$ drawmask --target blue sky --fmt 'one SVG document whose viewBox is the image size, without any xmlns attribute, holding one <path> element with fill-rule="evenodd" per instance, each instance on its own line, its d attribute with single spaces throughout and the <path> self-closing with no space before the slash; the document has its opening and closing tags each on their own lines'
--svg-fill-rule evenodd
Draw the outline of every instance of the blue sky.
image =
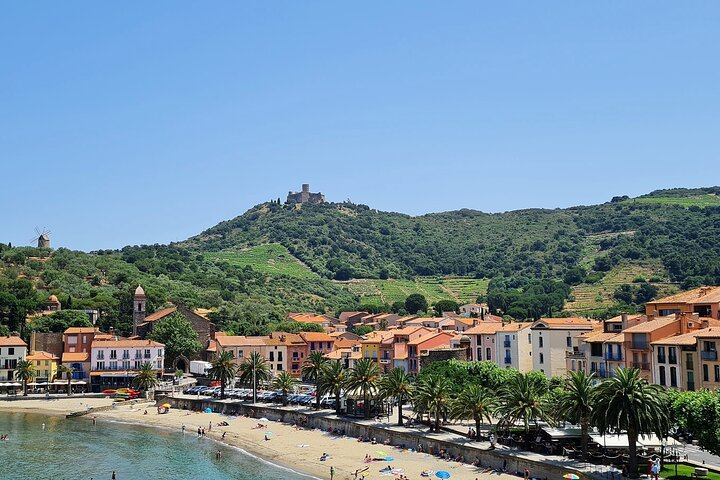
<svg viewBox="0 0 720 480">
<path fill-rule="evenodd" d="M 714 2 L 311 2 L 7 2 L 0 6 L 0 169 L 2 173 L 0 241 L 27 244 L 36 225 L 51 228 L 53 245 L 85 250 L 181 240 L 270 198 L 282 197 L 305 181 L 334 201 L 349 199 L 377 208 L 414 214 L 468 208 L 494 212 L 529 207 L 559 207 L 603 202 L 618 194 L 638 195 L 662 187 L 719 185 L 720 107 L 720 3 Z"/>
</svg>

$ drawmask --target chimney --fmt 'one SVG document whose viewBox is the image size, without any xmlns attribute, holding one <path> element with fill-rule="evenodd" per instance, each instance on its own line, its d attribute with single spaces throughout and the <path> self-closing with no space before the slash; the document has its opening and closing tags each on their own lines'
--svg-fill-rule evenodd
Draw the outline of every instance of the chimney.
<svg viewBox="0 0 720 480">
<path fill-rule="evenodd" d="M 621 316 L 622 331 L 623 329 L 624 331 L 627 327 L 628 329 L 628 315 L 625 313 L 624 312 Z"/>
</svg>

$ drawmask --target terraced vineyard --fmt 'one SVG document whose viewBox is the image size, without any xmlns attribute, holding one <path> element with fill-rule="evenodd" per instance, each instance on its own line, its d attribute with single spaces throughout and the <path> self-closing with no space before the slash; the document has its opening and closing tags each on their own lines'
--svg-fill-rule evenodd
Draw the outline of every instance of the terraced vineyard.
<svg viewBox="0 0 720 480">
<path fill-rule="evenodd" d="M 679 205 L 687 208 L 692 206 L 696 206 L 702 208 L 710 206 L 720 206 L 720 196 L 713 194 L 700 195 L 683 197 L 642 197 L 626 200 L 625 203 L 649 203 L 656 204 Z"/>
<path fill-rule="evenodd" d="M 572 295 L 574 300 L 567 303 L 565 309 L 569 311 L 580 312 L 609 307 L 616 303 L 612 295 L 621 284 L 630 284 L 635 279 L 641 277 L 647 280 L 658 278 L 666 279 L 667 275 L 659 262 L 645 262 L 641 264 L 636 263 L 619 265 L 605 275 L 600 282 L 593 284 L 581 284 L 572 288 Z M 659 296 L 663 296 L 677 291 L 677 285 L 664 281 L 651 283 L 659 289 Z"/>
<path fill-rule="evenodd" d="M 259 272 L 277 275 L 286 275 L 299 278 L 316 278 L 319 276 L 311 270 L 291 254 L 284 245 L 276 244 L 267 244 L 241 250 L 233 251 L 208 252 L 204 253 L 206 258 L 214 260 L 222 260 L 234 265 L 243 266 L 249 266 Z"/>
<path fill-rule="evenodd" d="M 391 304 L 397 301 L 404 301 L 410 294 L 419 293 L 425 296 L 430 304 L 442 299 L 452 299 L 462 304 L 475 302 L 477 296 L 486 292 L 489 281 L 485 279 L 477 279 L 465 277 L 420 277 L 414 280 L 392 279 L 385 280 L 373 279 L 358 279 L 347 282 L 339 282 L 361 298 L 361 302 L 381 304 L 386 303 Z"/>
</svg>

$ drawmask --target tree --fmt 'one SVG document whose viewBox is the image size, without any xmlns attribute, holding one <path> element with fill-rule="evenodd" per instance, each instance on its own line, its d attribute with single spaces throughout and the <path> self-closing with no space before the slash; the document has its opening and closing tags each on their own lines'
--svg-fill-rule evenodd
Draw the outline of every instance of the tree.
<svg viewBox="0 0 720 480">
<path fill-rule="evenodd" d="M 295 378 L 291 374 L 286 371 L 280 371 L 273 381 L 273 388 L 281 391 L 282 395 L 282 404 L 287 406 L 287 397 L 289 392 L 294 391 L 295 386 L 297 382 Z"/>
<path fill-rule="evenodd" d="M 459 304 L 452 300 L 441 300 L 432 305 L 435 311 L 435 312 L 438 317 L 442 316 L 444 312 L 459 312 Z"/>
<path fill-rule="evenodd" d="M 378 389 L 378 385 L 380 378 L 380 371 L 376 363 L 372 359 L 364 358 L 357 361 L 354 366 L 347 373 L 345 386 L 347 391 L 354 393 L 361 393 L 364 403 L 364 418 L 370 418 L 370 408 L 369 397 L 376 394 Z"/>
<path fill-rule="evenodd" d="M 588 434 L 592 418 L 595 387 L 595 378 L 594 373 L 587 375 L 583 371 L 569 372 L 565 382 L 564 388 L 557 407 L 558 414 L 564 419 L 581 426 L 581 441 L 583 458 L 586 459 L 587 455 Z"/>
<path fill-rule="evenodd" d="M 547 417 L 547 410 L 542 398 L 547 392 L 547 385 L 543 385 L 539 380 L 528 373 L 519 373 L 500 389 L 500 402 L 497 410 L 504 424 L 511 425 L 518 421 L 522 420 L 524 425 L 525 432 L 529 432 L 529 425 L 531 421 L 537 424 L 537 420 L 545 420 Z"/>
<path fill-rule="evenodd" d="M 357 325 L 359 326 L 353 327 L 353 332 L 357 335 L 362 336 L 366 335 L 371 332 L 374 331 L 374 327 L 367 325 Z"/>
<path fill-rule="evenodd" d="M 225 387 L 227 383 L 233 381 L 238 371 L 238 367 L 234 362 L 234 358 L 232 353 L 228 351 L 223 351 L 218 356 L 216 360 L 212 362 L 210 370 L 208 372 L 209 377 L 213 380 L 220 382 L 220 398 L 225 399 Z"/>
<path fill-rule="evenodd" d="M 574 267 L 569 269 L 568 269 L 564 276 L 564 282 L 570 285 L 575 285 L 579 284 L 583 282 L 587 274 L 585 270 L 581 267 Z"/>
<path fill-rule="evenodd" d="M 346 371 L 341 361 L 336 360 L 325 363 L 317 383 L 317 391 L 318 395 L 324 395 L 327 393 L 334 395 L 335 399 L 335 405 L 336 413 L 339 414 L 341 409 L 341 394 L 346 381 Z"/>
<path fill-rule="evenodd" d="M 715 455 L 720 455 L 720 393 L 716 390 L 683 391 L 668 390 L 674 421 L 680 432 L 687 432 L 692 434 L 693 439 L 698 441 L 700 447 Z"/>
<path fill-rule="evenodd" d="M 628 305 L 633 303 L 633 290 L 631 285 L 627 284 L 622 284 L 614 291 L 613 296 L 616 300 L 620 302 Z"/>
<path fill-rule="evenodd" d="M 315 351 L 310 353 L 303 365 L 301 371 L 301 373 L 303 380 L 308 380 L 317 382 L 318 379 L 327 360 L 322 353 L 323 352 Z M 316 390 L 316 409 L 320 408 L 321 395 Z"/>
<path fill-rule="evenodd" d="M 245 360 L 239 367 L 240 378 L 241 382 L 252 385 L 253 395 L 253 403 L 257 403 L 257 388 L 258 382 L 264 381 L 267 382 L 272 378 L 272 373 L 269 365 L 262 355 L 259 352 L 253 351 Z"/>
<path fill-rule="evenodd" d="M 410 314 L 415 314 L 418 312 L 425 312 L 428 308 L 428 304 L 426 299 L 423 295 L 415 293 L 408 296 L 405 301 L 405 307 L 406 311 Z"/>
<path fill-rule="evenodd" d="M 66 375 L 67 383 L 67 395 L 70 396 L 71 394 L 71 387 L 72 375 L 75 369 L 65 364 L 61 364 L 58 368 L 58 373 Z"/>
<path fill-rule="evenodd" d="M 23 395 L 27 397 L 27 382 L 35 376 L 35 369 L 32 361 L 25 360 L 18 361 L 15 369 L 15 373 L 16 377 L 22 381 L 23 391 Z"/>
<path fill-rule="evenodd" d="M 496 403 L 494 395 L 486 388 L 482 386 L 474 384 L 461 391 L 457 398 L 452 401 L 450 410 L 452 418 L 461 419 L 473 419 L 475 422 L 476 440 L 480 441 L 480 429 L 483 418 L 492 424 L 492 415 L 496 407 Z"/>
<path fill-rule="evenodd" d="M 188 320 L 181 313 L 175 312 L 157 321 L 148 337 L 153 340 L 164 344 L 166 356 L 171 363 L 180 356 L 184 356 L 190 358 L 200 350 L 202 346 L 198 340 L 198 335 Z"/>
<path fill-rule="evenodd" d="M 315 323 L 308 323 L 288 321 L 283 321 L 285 322 L 272 323 L 268 325 L 269 332 L 285 332 L 289 333 L 310 332 L 324 332 L 322 325 Z"/>
<path fill-rule="evenodd" d="M 649 283 L 641 283 L 638 288 L 635 294 L 635 304 L 641 304 L 646 303 L 650 301 L 657 296 L 658 292 L 658 288 Z"/>
<path fill-rule="evenodd" d="M 410 377 L 402 368 L 395 368 L 381 379 L 379 386 L 380 398 L 393 398 L 396 400 L 398 409 L 398 425 L 403 426 L 402 409 L 405 402 L 410 398 L 412 391 L 412 385 Z"/>
<path fill-rule="evenodd" d="M 413 400 L 416 411 L 423 412 L 428 412 L 434 416 L 434 428 L 432 425 L 430 430 L 439 431 L 441 417 L 446 416 L 450 405 L 452 388 L 450 381 L 446 378 L 438 375 L 431 375 L 418 382 L 414 390 Z"/>
<path fill-rule="evenodd" d="M 629 368 L 621 368 L 616 371 L 616 376 L 606 380 L 598 386 L 594 399 L 593 422 L 601 434 L 626 432 L 628 437 L 630 459 L 629 464 L 629 477 L 638 478 L 637 442 L 639 435 L 653 433 L 662 439 L 666 438 L 670 427 L 669 422 L 669 411 L 665 392 L 659 385 L 652 385 L 640 376 L 640 370 Z"/>
<path fill-rule="evenodd" d="M 147 391 L 155 387 L 159 383 L 156 372 L 153 368 L 152 364 L 146 361 L 141 367 L 138 373 L 133 380 L 133 386 L 142 390 Z"/>
<path fill-rule="evenodd" d="M 45 333 L 63 333 L 67 328 L 74 327 L 92 327 L 93 325 L 89 318 L 87 313 L 81 310 L 60 310 L 48 315 L 36 317 L 29 322 L 26 327 L 26 332 L 31 332 L 33 331 Z"/>
</svg>

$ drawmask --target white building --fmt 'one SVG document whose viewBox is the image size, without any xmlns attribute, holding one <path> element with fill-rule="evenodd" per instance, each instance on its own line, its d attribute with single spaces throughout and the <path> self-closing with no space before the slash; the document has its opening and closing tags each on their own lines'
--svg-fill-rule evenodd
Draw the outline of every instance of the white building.
<svg viewBox="0 0 720 480">
<path fill-rule="evenodd" d="M 14 336 L 8 336 L 4 337 L 0 337 L 0 381 L 10 381 L 15 379 L 15 370 L 18 362 L 26 359 L 27 349 L 27 345 L 20 337 Z"/>
<path fill-rule="evenodd" d="M 505 325 L 496 332 L 496 338 L 495 342 L 496 350 L 496 362 L 500 367 L 517 369 L 521 372 L 528 372 L 533 369 L 532 346 L 532 339 L 530 327 L 534 324 L 531 322 L 516 322 Z"/>
<path fill-rule="evenodd" d="M 549 318 L 538 320 L 530 327 L 532 344 L 533 369 L 543 372 L 548 377 L 559 375 L 564 376 L 567 371 L 567 356 L 574 351 L 573 347 L 577 345 L 573 338 L 585 332 L 593 331 L 595 325 L 600 325 L 584 318 L 569 317 L 567 318 Z"/>
<path fill-rule="evenodd" d="M 93 340 L 91 348 L 91 383 L 97 385 L 128 385 L 145 363 L 150 363 L 160 377 L 164 368 L 164 355 L 165 345 L 151 340 L 132 340 L 115 338 L 108 340 Z"/>
</svg>

